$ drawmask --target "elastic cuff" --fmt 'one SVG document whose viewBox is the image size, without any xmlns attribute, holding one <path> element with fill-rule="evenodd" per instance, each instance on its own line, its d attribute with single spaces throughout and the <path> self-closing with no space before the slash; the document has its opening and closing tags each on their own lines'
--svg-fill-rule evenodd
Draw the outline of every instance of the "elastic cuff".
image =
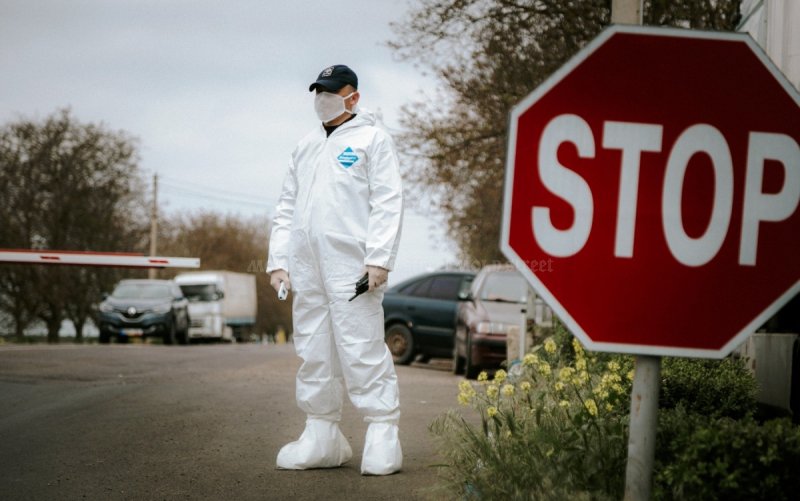
<svg viewBox="0 0 800 501">
<path fill-rule="evenodd" d="M 366 265 L 364 266 L 374 266 L 382 268 L 388 271 L 392 271 L 392 263 L 383 261 L 374 261 L 366 260 L 364 264 Z"/>
<path fill-rule="evenodd" d="M 308 414 L 306 420 L 309 421 L 313 420 L 320 421 L 325 421 L 329 422 L 338 423 L 341 421 L 341 414 L 314 415 Z"/>
<path fill-rule="evenodd" d="M 369 415 L 364 417 L 364 421 L 370 423 L 376 423 L 381 422 L 397 424 L 399 421 L 400 415 L 400 411 L 398 410 L 389 414 L 383 415 Z"/>
</svg>

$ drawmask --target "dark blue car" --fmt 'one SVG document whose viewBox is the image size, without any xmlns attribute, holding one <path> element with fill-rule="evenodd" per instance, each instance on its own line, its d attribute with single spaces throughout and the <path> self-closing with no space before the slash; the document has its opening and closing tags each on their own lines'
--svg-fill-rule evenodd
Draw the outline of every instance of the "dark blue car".
<svg viewBox="0 0 800 501">
<path fill-rule="evenodd" d="M 111 295 L 106 297 L 99 305 L 97 324 L 99 328 L 99 343 L 108 343 L 113 336 L 120 342 L 125 343 L 132 337 L 162 337 L 164 344 L 174 344 L 176 341 L 187 345 L 189 341 L 188 332 L 189 326 L 188 303 L 179 286 L 172 280 L 129 279 L 120 281 Z"/>
<path fill-rule="evenodd" d="M 432 357 L 444 357 L 451 358 L 453 354 L 455 328 L 458 308 L 459 295 L 466 295 L 475 276 L 472 272 L 453 271 L 428 273 L 407 280 L 388 289 L 385 294 L 383 302 L 385 322 L 385 336 L 386 342 L 397 364 L 410 364 L 418 354 L 426 359 Z"/>
</svg>

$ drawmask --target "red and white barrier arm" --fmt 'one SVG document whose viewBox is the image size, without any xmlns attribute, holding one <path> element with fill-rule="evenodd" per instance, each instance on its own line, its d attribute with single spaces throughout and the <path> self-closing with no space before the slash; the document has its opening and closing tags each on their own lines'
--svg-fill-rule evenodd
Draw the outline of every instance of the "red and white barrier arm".
<svg viewBox="0 0 800 501">
<path fill-rule="evenodd" d="M 50 264 L 96 266 L 143 268 L 200 268 L 200 258 L 151 256 L 135 253 L 109 252 L 74 251 L 27 250 L 14 249 L 0 249 L 0 262 L 32 264 Z"/>
</svg>

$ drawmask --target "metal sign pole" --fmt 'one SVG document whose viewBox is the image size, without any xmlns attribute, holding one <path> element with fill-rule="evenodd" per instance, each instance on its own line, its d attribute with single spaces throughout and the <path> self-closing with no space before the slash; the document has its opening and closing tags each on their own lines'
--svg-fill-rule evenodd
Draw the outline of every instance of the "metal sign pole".
<svg viewBox="0 0 800 501">
<path fill-rule="evenodd" d="M 651 499 L 653 463 L 654 463 L 660 376 L 660 357 L 637 355 L 635 362 L 636 366 L 631 396 L 631 405 L 624 501 L 646 501 Z M 612 0 L 611 23 L 641 25 L 643 20 L 643 0 Z"/>
<path fill-rule="evenodd" d="M 632 390 L 625 491 L 624 501 L 645 501 L 651 498 L 653 466 L 654 462 L 660 378 L 660 357 L 638 355 L 635 360 L 636 364 Z"/>
<path fill-rule="evenodd" d="M 612 0 L 611 15 L 611 22 L 615 24 L 630 24 L 641 25 L 643 22 L 643 0 Z"/>
<path fill-rule="evenodd" d="M 525 307 L 521 309 L 521 319 L 519 341 L 519 350 L 518 354 L 520 363 L 523 361 L 527 351 L 527 321 L 530 310 L 530 290 L 526 288 L 527 292 L 526 297 Z"/>
</svg>

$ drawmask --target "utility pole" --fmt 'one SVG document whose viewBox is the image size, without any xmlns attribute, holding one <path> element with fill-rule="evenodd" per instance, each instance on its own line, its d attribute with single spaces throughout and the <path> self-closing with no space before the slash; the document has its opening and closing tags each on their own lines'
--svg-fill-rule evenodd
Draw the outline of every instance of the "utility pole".
<svg viewBox="0 0 800 501">
<path fill-rule="evenodd" d="M 157 173 L 154 173 L 153 178 L 153 195 L 151 211 L 150 226 L 150 256 L 157 256 Z M 149 268 L 148 273 L 148 278 L 153 279 L 157 278 L 157 268 Z"/>
</svg>

